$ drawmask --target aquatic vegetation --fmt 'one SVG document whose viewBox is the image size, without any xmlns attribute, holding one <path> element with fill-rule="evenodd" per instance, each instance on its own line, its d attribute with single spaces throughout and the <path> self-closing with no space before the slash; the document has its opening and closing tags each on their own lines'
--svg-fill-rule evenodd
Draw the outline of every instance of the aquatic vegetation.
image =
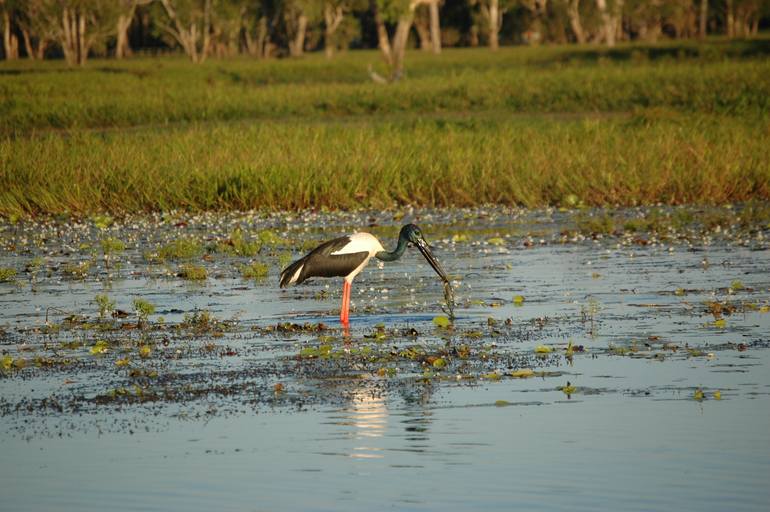
<svg viewBox="0 0 770 512">
<path fill-rule="evenodd" d="M 532 377 L 536 374 L 535 373 L 532 369 L 518 369 L 520 370 L 515 370 L 510 373 L 510 376 L 514 378 L 527 378 Z"/>
<path fill-rule="evenodd" d="M 10 282 L 14 281 L 17 274 L 16 270 L 12 268 L 6 267 L 2 267 L 4 268 L 0 268 L 0 282 Z"/>
<path fill-rule="evenodd" d="M 91 261 L 86 260 L 79 262 L 71 262 L 65 263 L 62 267 L 62 271 L 64 275 L 70 278 L 75 279 L 85 279 L 88 275 L 91 265 Z"/>
<path fill-rule="evenodd" d="M 94 299 L 98 307 L 100 320 L 103 320 L 107 315 L 112 313 L 115 309 L 115 302 L 109 299 L 109 297 L 105 294 L 97 294 Z"/>
<path fill-rule="evenodd" d="M 216 243 L 216 248 L 217 252 L 221 252 L 230 255 L 252 257 L 259 253 L 263 243 L 260 237 L 260 241 L 247 241 L 244 234 L 240 228 L 236 228 L 230 235 L 228 239 L 222 242 Z"/>
<path fill-rule="evenodd" d="M 271 230 L 263 230 L 258 233 L 258 238 L 261 244 L 271 246 L 285 245 L 287 242 L 277 235 Z"/>
<path fill-rule="evenodd" d="M 150 315 L 154 314 L 155 310 L 155 306 L 147 300 L 139 298 L 135 298 L 132 303 L 134 310 L 138 318 L 139 325 L 145 325 L 148 320 Z"/>
<path fill-rule="evenodd" d="M 192 313 L 185 313 L 180 327 L 183 329 L 188 329 L 200 334 L 204 333 L 221 332 L 226 328 L 226 324 L 218 319 L 208 310 L 197 310 Z"/>
<path fill-rule="evenodd" d="M 208 275 L 206 268 L 200 265 L 188 264 L 183 264 L 180 268 L 178 275 L 184 279 L 198 281 L 202 281 L 207 279 Z"/>
<path fill-rule="evenodd" d="M 152 261 L 163 262 L 169 260 L 180 260 L 191 259 L 202 255 L 203 251 L 203 247 L 197 239 L 182 237 L 160 247 L 154 252 L 145 253 L 145 259 Z"/>
<path fill-rule="evenodd" d="M 109 349 L 109 345 L 108 341 L 104 340 L 98 340 L 89 350 L 92 355 L 101 355 L 107 353 Z"/>
<path fill-rule="evenodd" d="M 435 326 L 439 328 L 448 328 L 451 326 L 451 322 L 449 318 L 444 316 L 435 316 L 432 321 Z"/>
<path fill-rule="evenodd" d="M 113 237 L 107 237 L 109 238 L 102 239 L 100 243 L 103 252 L 105 256 L 109 256 L 113 254 L 122 252 L 126 249 L 125 243 L 118 239 Z"/>
<path fill-rule="evenodd" d="M 576 224 L 579 231 L 586 235 L 595 235 L 599 234 L 604 235 L 612 234 L 615 230 L 615 219 L 611 214 L 600 212 L 595 212 L 591 214 L 579 214 L 576 218 Z"/>
<path fill-rule="evenodd" d="M 566 384 L 567 385 L 558 387 L 557 389 L 561 391 L 569 397 L 577 391 L 577 387 L 573 385 L 572 385 L 568 380 Z"/>
<path fill-rule="evenodd" d="M 266 264 L 259 262 L 253 262 L 241 266 L 241 274 L 242 278 L 247 279 L 264 279 L 268 274 L 268 267 Z"/>
<path fill-rule="evenodd" d="M 92 216 L 92 221 L 96 227 L 103 230 L 108 228 L 114 223 L 114 219 L 109 215 L 98 214 Z"/>
</svg>

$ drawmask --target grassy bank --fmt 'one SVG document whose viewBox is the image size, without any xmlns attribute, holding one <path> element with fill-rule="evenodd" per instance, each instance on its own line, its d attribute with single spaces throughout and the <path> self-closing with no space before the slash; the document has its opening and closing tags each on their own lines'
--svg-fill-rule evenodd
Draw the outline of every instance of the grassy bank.
<svg viewBox="0 0 770 512">
<path fill-rule="evenodd" d="M 198 67 L 178 59 L 138 59 L 123 63 L 93 62 L 86 69 L 71 71 L 56 63 L 3 65 L 0 69 L 0 213 L 8 215 L 144 211 L 175 208 L 199 209 L 387 207 L 398 204 L 466 206 L 485 202 L 534 206 L 574 203 L 597 205 L 667 203 L 717 203 L 770 198 L 770 59 L 770 45 L 763 41 L 651 47 L 629 46 L 608 52 L 595 48 L 511 48 L 494 55 L 484 50 L 454 50 L 438 57 L 412 52 L 408 79 L 388 87 L 372 83 L 365 68 L 379 58 L 372 52 L 352 52 L 329 63 L 317 56 L 298 61 L 213 61 Z"/>
<path fill-rule="evenodd" d="M 206 124 L 168 130 L 144 130 L 128 132 L 53 134 L 33 138 L 6 140 L 0 144 L 4 173 L 0 182 L 0 204 L 6 213 L 49 212 L 137 211 L 176 208 L 205 209 L 386 207 L 396 204 L 467 206 L 482 203 L 518 204 L 539 206 L 580 201 L 587 205 L 728 202 L 770 197 L 770 135 L 759 123 L 724 117 L 696 119 L 668 114 L 666 121 L 637 116 L 609 118 L 467 117 L 401 120 L 373 123 L 356 119 L 345 122 L 282 122 Z"/>
</svg>

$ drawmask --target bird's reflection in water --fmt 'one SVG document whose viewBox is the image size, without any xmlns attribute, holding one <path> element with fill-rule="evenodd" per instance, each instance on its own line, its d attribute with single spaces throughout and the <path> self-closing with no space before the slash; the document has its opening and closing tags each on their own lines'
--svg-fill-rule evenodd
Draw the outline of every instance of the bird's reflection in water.
<svg viewBox="0 0 770 512">
<path fill-rule="evenodd" d="M 343 428 L 334 435 L 338 439 L 346 439 L 352 441 L 352 446 L 344 450 L 342 454 L 356 459 L 383 459 L 386 452 L 402 452 L 423 453 L 429 450 L 429 428 L 432 421 L 432 413 L 427 406 L 430 396 L 430 388 L 414 390 L 410 393 L 402 393 L 401 397 L 405 406 L 394 411 L 388 409 L 385 396 L 366 388 L 354 390 L 351 394 L 348 406 L 344 409 L 335 412 L 333 424 Z M 392 416 L 398 418 L 398 423 L 403 429 L 389 429 L 389 420 Z"/>
<path fill-rule="evenodd" d="M 354 441 L 352 449 L 348 456 L 361 459 L 376 458 L 383 458 L 383 445 L 376 440 L 383 437 L 387 430 L 389 413 L 383 397 L 368 390 L 355 390 L 353 394 L 349 405 L 344 412 L 343 421 L 337 423 L 346 427 L 345 435 Z"/>
</svg>

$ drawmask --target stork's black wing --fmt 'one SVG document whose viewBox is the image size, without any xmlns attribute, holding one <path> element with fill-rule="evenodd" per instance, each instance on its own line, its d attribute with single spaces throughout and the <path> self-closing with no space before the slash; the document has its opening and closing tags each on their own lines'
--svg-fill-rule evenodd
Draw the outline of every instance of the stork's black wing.
<svg viewBox="0 0 770 512">
<path fill-rule="evenodd" d="M 292 283 L 299 284 L 312 277 L 341 277 L 349 274 L 366 260 L 369 255 L 369 252 L 361 252 L 337 255 L 331 254 L 340 250 L 352 241 L 349 236 L 345 236 L 325 242 L 314 249 L 304 257 L 294 262 L 281 272 L 280 286 L 284 287 Z M 296 280 L 292 281 L 293 277 L 299 272 Z"/>
</svg>

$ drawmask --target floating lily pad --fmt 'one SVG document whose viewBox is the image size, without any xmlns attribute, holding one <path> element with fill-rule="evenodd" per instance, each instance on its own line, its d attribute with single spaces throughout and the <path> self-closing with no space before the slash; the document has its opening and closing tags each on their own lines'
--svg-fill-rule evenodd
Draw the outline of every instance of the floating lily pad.
<svg viewBox="0 0 770 512">
<path fill-rule="evenodd" d="M 433 318 L 433 324 L 438 327 L 441 328 L 448 328 L 451 324 L 451 322 L 448 317 L 444 316 L 437 316 Z"/>
</svg>

